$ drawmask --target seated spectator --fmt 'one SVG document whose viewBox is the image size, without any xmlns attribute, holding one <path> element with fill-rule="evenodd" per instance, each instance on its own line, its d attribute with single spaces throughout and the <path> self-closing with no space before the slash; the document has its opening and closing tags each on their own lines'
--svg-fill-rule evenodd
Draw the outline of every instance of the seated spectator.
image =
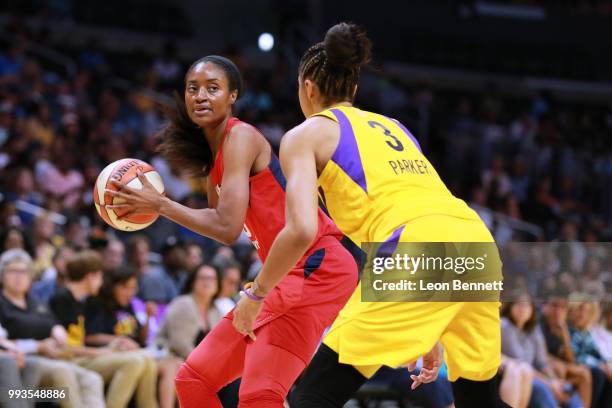
<svg viewBox="0 0 612 408">
<path fill-rule="evenodd" d="M 220 258 L 215 266 L 220 272 L 220 280 L 221 288 L 219 293 L 215 300 L 215 306 L 224 316 L 236 306 L 236 298 L 239 292 L 241 280 L 241 276 L 240 265 L 236 262 L 230 259 Z"/>
<path fill-rule="evenodd" d="M 502 363 L 500 368 L 501 374 L 501 381 L 499 390 L 501 399 L 513 408 L 527 408 L 532 394 L 534 371 L 532 367 L 527 363 L 502 355 Z"/>
<path fill-rule="evenodd" d="M 544 338 L 540 328 L 537 324 L 534 307 L 528 296 L 523 296 L 517 301 L 504 304 L 502 311 L 502 353 L 506 356 L 528 363 L 534 368 L 534 378 L 530 405 L 545 408 L 555 408 L 559 406 L 567 408 L 577 408 L 585 406 L 578 396 L 573 390 L 572 385 L 568 382 L 558 378 L 548 363 Z"/>
<path fill-rule="evenodd" d="M 592 401 L 597 401 L 602 389 L 601 385 L 593 381 L 592 371 L 588 366 L 577 364 L 570 340 L 570 335 L 567 322 L 568 303 L 567 299 L 568 293 L 559 287 L 546 295 L 546 299 L 542 307 L 542 317 L 540 323 L 546 342 L 550 362 L 557 375 L 568 380 L 577 390 L 586 406 L 590 406 Z"/>
<path fill-rule="evenodd" d="M 168 347 L 171 353 L 185 359 L 194 348 L 221 319 L 223 315 L 216 307 L 214 302 L 219 292 L 219 281 L 215 268 L 207 264 L 202 264 L 194 272 L 186 283 L 185 288 L 185 293 L 171 302 L 168 308 L 165 320 L 157 336 L 157 343 Z"/>
<path fill-rule="evenodd" d="M 183 242 L 174 236 L 167 237 L 167 239 L 161 250 L 163 270 L 176 290 L 177 295 L 183 291 L 183 287 L 189 275 L 185 267 L 186 263 L 187 254 L 185 246 Z"/>
<path fill-rule="evenodd" d="M 31 234 L 33 246 L 34 270 L 35 275 L 33 276 L 37 279 L 40 278 L 44 270 L 52 266 L 52 259 L 58 245 L 63 240 L 55 232 L 55 226 L 49 214 L 45 213 L 40 213 L 34 220 L 31 230 Z"/>
<path fill-rule="evenodd" d="M 79 253 L 68 263 L 65 287 L 60 289 L 50 300 L 49 305 L 59 321 L 68 332 L 68 350 L 73 357 L 73 361 L 81 366 L 99 373 L 108 385 L 106 397 L 106 407 L 111 408 L 126 407 L 135 391 L 137 408 L 157 408 L 157 402 L 155 397 L 156 383 L 156 368 L 153 361 L 141 353 L 136 353 L 128 351 L 116 351 L 110 347 L 102 347 L 94 348 L 85 346 L 85 328 L 87 324 L 85 313 L 85 302 L 88 297 L 97 295 L 103 281 L 103 265 L 101 257 L 96 251 L 86 250 Z"/>
<path fill-rule="evenodd" d="M 112 270 L 106 272 L 104 283 L 99 296 L 89 303 L 86 308 L 86 344 L 100 346 L 108 346 L 121 350 L 130 350 L 148 353 L 140 348 L 145 345 L 148 333 L 150 315 L 148 315 L 144 325 L 141 325 L 136 316 L 131 303 L 135 296 L 137 289 L 137 281 L 136 272 L 132 269 L 124 267 Z M 157 360 L 159 380 L 159 399 L 161 408 L 173 408 L 176 401 L 174 386 L 174 379 L 182 360 L 175 357 L 168 356 Z"/>
<path fill-rule="evenodd" d="M 106 270 L 110 270 L 115 269 L 120 267 L 124 265 L 125 250 L 125 246 L 120 240 L 112 238 L 108 240 L 108 241 L 102 252 L 103 258 L 104 266 Z"/>
<path fill-rule="evenodd" d="M 4 253 L 0 259 L 0 268 L 2 287 L 0 298 L 0 323 L 6 329 L 9 338 L 14 340 L 16 349 L 28 355 L 37 355 L 41 357 L 31 357 L 37 365 L 41 376 L 41 384 L 58 388 L 69 388 L 70 397 L 59 401 L 62 407 L 104 407 L 103 381 L 99 374 L 69 362 L 61 360 L 66 339 L 66 333 L 63 327 L 58 325 L 50 310 L 28 294 L 32 276 L 32 260 L 24 250 L 14 249 Z"/>
<path fill-rule="evenodd" d="M 185 360 L 195 347 L 224 316 L 215 305 L 215 300 L 220 290 L 219 276 L 217 270 L 209 264 L 200 264 L 189 277 L 184 287 L 184 293 L 169 304 L 163 325 L 156 337 L 156 342 L 159 347 L 167 348 L 172 354 Z M 238 379 L 220 390 L 218 394 L 223 406 L 233 407 L 238 405 L 238 392 L 240 380 Z"/>
<path fill-rule="evenodd" d="M 32 250 L 29 248 L 29 244 L 25 235 L 22 230 L 15 226 L 2 231 L 2 234 L 0 234 L 0 251 L 4 252 L 10 249 L 18 248 L 23 249 L 29 252 Z"/>
<path fill-rule="evenodd" d="M 43 273 L 43 278 L 32 285 L 32 294 L 45 304 L 47 304 L 49 300 L 55 293 L 58 289 L 64 285 L 66 273 L 66 264 L 75 254 L 74 250 L 69 246 L 63 246 L 57 250 L 52 260 L 53 266 L 46 271 L 48 271 L 52 268 L 53 272 Z"/>
<path fill-rule="evenodd" d="M 600 322 L 592 327 L 590 331 L 597 348 L 599 351 L 603 359 L 608 362 L 612 362 L 612 303 L 608 303 L 603 309 Z"/>
<path fill-rule="evenodd" d="M 185 270 L 191 273 L 198 266 L 204 262 L 204 256 L 202 248 L 199 244 L 193 243 L 189 243 L 186 248 L 186 253 Z"/>
<path fill-rule="evenodd" d="M 580 281 L 581 287 L 581 291 L 597 299 L 602 299 L 605 297 L 606 291 L 605 285 L 602 279 L 602 272 L 601 261 L 598 256 L 590 256 L 585 259 L 584 269 Z"/>
<path fill-rule="evenodd" d="M 594 340 L 589 330 L 596 320 L 598 304 L 592 301 L 580 301 L 570 303 L 570 307 L 568 315 L 570 338 L 573 351 L 575 358 L 578 363 L 587 365 L 593 368 L 593 381 L 600 381 L 604 384 L 602 394 L 598 401 L 594 401 L 597 407 L 608 407 L 612 406 L 612 363 L 605 361 L 598 349 Z"/>
<path fill-rule="evenodd" d="M 167 304 L 180 293 L 176 284 L 161 266 L 152 264 L 150 261 L 151 256 L 149 242 L 148 238 L 143 235 L 136 235 L 129 240 L 128 245 L 128 257 L 129 265 L 136 269 L 138 273 L 139 288 L 138 297 L 145 301 L 151 301 L 160 304 Z"/>
<path fill-rule="evenodd" d="M 4 387 L 12 389 L 20 389 L 26 387 L 37 387 L 40 383 L 41 373 L 37 362 L 26 358 L 25 353 L 19 351 L 15 343 L 6 339 L 8 335 L 5 329 L 0 324 L 0 387 Z M 7 408 L 26 408 L 33 405 L 24 400 L 14 399 L 3 402 Z"/>
</svg>

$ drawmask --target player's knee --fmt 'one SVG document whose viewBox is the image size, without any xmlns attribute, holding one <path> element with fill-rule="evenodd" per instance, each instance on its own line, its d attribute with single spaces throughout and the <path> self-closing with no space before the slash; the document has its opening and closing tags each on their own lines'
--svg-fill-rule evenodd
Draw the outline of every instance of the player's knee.
<svg viewBox="0 0 612 408">
<path fill-rule="evenodd" d="M 267 386 L 245 392 L 241 390 L 239 394 L 239 408 L 284 408 L 284 394 L 280 390 L 276 390 Z"/>
<path fill-rule="evenodd" d="M 178 392 L 188 392 L 194 388 L 199 389 L 200 391 L 204 390 L 210 393 L 216 393 L 221 387 L 214 386 L 213 382 L 208 380 L 206 377 L 206 373 L 196 373 L 193 369 L 189 367 L 187 363 L 183 363 L 176 373 L 175 380 L 175 387 Z"/>
</svg>

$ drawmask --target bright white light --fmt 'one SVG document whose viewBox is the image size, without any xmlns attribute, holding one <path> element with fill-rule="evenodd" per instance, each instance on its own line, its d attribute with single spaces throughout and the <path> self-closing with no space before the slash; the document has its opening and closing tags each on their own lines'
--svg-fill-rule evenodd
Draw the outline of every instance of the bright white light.
<svg viewBox="0 0 612 408">
<path fill-rule="evenodd" d="M 261 34 L 258 39 L 258 44 L 261 51 L 267 52 L 271 50 L 273 48 L 274 44 L 274 38 L 271 34 L 266 32 Z"/>
</svg>

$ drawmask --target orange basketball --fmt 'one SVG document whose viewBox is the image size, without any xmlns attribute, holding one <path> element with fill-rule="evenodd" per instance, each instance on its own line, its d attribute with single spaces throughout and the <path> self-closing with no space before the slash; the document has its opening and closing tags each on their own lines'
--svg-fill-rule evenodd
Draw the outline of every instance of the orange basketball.
<svg viewBox="0 0 612 408">
<path fill-rule="evenodd" d="M 106 223 L 116 229 L 126 231 L 135 231 L 143 229 L 150 225 L 158 218 L 159 214 L 155 213 L 145 214 L 134 214 L 120 220 L 118 216 L 124 215 L 127 210 L 123 209 L 108 209 L 100 204 L 121 204 L 124 200 L 120 198 L 111 196 L 109 193 L 105 193 L 105 190 L 118 191 L 117 187 L 110 180 L 115 180 L 122 184 L 135 189 L 141 189 L 142 185 L 137 176 L 137 171 L 140 170 L 149 181 L 160 193 L 164 194 L 164 186 L 160 176 L 150 164 L 138 159 L 126 158 L 114 162 L 105 167 L 99 175 L 96 181 L 93 193 L 96 210 Z"/>
</svg>

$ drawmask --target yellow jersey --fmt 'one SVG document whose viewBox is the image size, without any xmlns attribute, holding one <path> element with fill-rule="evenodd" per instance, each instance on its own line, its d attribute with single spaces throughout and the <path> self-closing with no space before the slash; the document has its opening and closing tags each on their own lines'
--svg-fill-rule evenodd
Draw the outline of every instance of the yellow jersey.
<svg viewBox="0 0 612 408">
<path fill-rule="evenodd" d="M 464 201 L 453 196 L 422 152 L 417 140 L 400 122 L 382 115 L 350 107 L 338 106 L 318 113 L 313 116 L 324 116 L 337 122 L 341 128 L 338 146 L 318 178 L 321 197 L 331 217 L 342 232 L 358 245 L 364 242 L 384 242 L 401 226 L 418 217 L 437 214 L 479 220 L 479 216 Z"/>
</svg>

